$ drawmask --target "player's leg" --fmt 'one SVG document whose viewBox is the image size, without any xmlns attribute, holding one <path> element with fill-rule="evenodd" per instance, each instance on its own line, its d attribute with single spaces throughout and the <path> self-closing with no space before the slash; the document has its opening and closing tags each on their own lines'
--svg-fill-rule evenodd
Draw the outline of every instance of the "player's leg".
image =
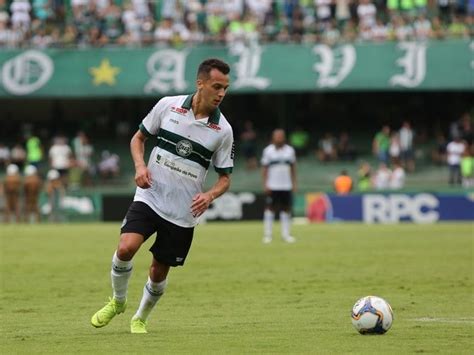
<svg viewBox="0 0 474 355">
<path fill-rule="evenodd" d="M 146 325 L 148 317 L 158 301 L 164 293 L 167 282 L 167 277 L 170 267 L 184 265 L 184 263 L 192 243 L 194 228 L 186 228 L 178 226 L 156 215 L 155 219 L 157 232 L 156 240 L 149 250 L 153 253 L 153 257 L 148 279 L 143 290 L 143 295 L 138 309 L 131 321 L 131 333 L 146 333 Z"/>
<path fill-rule="evenodd" d="M 146 322 L 151 312 L 163 294 L 165 290 L 167 282 L 167 277 L 170 267 L 171 266 L 158 262 L 153 256 L 148 279 L 148 280 L 143 289 L 143 295 L 138 309 L 131 321 L 131 333 L 146 333 Z"/>
<path fill-rule="evenodd" d="M 107 304 L 93 315 L 91 319 L 91 323 L 94 327 L 99 328 L 106 325 L 117 315 L 125 311 L 127 303 L 127 296 L 128 284 L 132 271 L 132 258 L 138 250 L 145 239 L 142 235 L 135 233 L 122 233 L 118 247 L 112 258 L 111 277 L 113 296 Z"/>
<path fill-rule="evenodd" d="M 291 191 L 281 191 L 280 202 L 281 208 L 280 212 L 281 234 L 282 239 L 287 242 L 291 243 L 295 242 L 295 238 L 291 236 L 290 229 L 291 231 L 291 215 L 292 195 Z"/>
<path fill-rule="evenodd" d="M 274 196 L 273 191 L 268 195 L 267 195 L 265 203 L 265 207 L 263 219 L 264 231 L 263 243 L 267 244 L 271 242 L 272 240 L 272 236 L 273 224 L 275 216 L 274 207 Z"/>
<path fill-rule="evenodd" d="M 112 258 L 111 277 L 113 293 L 113 298 L 101 309 L 93 315 L 91 322 L 94 327 L 102 327 L 108 324 L 116 315 L 124 312 L 126 308 L 126 299 L 128 286 L 128 282 L 132 272 L 132 258 L 139 249 L 143 242 L 156 230 L 153 222 L 150 217 L 154 213 L 146 204 L 139 202 L 133 202 L 128 211 L 123 223 L 121 230 L 121 237 L 117 249 Z"/>
</svg>

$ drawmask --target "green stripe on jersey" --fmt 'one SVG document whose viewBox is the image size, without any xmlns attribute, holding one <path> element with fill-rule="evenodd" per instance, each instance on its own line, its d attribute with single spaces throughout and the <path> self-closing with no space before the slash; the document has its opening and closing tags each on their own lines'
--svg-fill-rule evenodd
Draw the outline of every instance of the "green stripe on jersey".
<svg viewBox="0 0 474 355">
<path fill-rule="evenodd" d="M 279 161 L 281 160 L 277 160 L 275 161 L 271 161 L 267 164 L 269 165 L 284 164 L 290 165 L 294 163 L 293 162 L 289 160 L 285 160 Z"/>
<path fill-rule="evenodd" d="M 176 144 L 163 139 L 162 137 L 158 137 L 158 142 L 157 147 L 158 147 L 167 151 L 173 154 L 197 163 L 204 167 L 206 169 L 208 169 L 211 161 L 203 159 L 203 157 L 194 152 L 192 152 L 187 156 L 183 156 L 179 154 L 178 153 L 176 149 Z"/>
<path fill-rule="evenodd" d="M 222 168 L 214 167 L 215 171 L 220 174 L 231 174 L 233 170 L 233 168 L 232 167 Z"/>
<path fill-rule="evenodd" d="M 205 160 L 210 160 L 213 154 L 213 152 L 209 150 L 200 144 L 180 135 L 177 134 L 166 130 L 161 128 L 158 134 L 158 140 L 161 137 L 168 141 L 176 144 L 181 141 L 185 140 L 191 143 L 193 148 L 193 152 L 197 154 L 202 156 Z"/>
<path fill-rule="evenodd" d="M 150 138 L 151 137 L 152 137 L 154 136 L 150 133 L 148 131 L 143 124 L 144 123 L 140 123 L 139 128 L 140 131 L 146 136 Z"/>
</svg>

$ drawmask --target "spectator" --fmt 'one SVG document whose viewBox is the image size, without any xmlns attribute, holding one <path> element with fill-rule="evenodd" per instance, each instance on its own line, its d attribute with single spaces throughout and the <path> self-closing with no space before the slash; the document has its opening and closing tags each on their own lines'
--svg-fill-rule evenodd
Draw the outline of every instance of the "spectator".
<svg viewBox="0 0 474 355">
<path fill-rule="evenodd" d="M 416 39 L 419 40 L 427 40 L 433 37 L 432 28 L 431 22 L 428 20 L 424 14 L 420 14 L 414 22 L 414 34 Z"/>
<path fill-rule="evenodd" d="M 389 156 L 390 138 L 390 128 L 388 125 L 384 125 L 381 130 L 375 136 L 373 140 L 372 146 L 373 154 L 377 157 L 378 161 L 387 164 Z"/>
<path fill-rule="evenodd" d="M 441 21 L 439 17 L 435 16 L 436 17 L 433 17 L 431 21 L 432 25 L 432 31 L 431 38 L 435 39 L 440 40 L 444 39 L 446 37 L 446 33 L 444 24 Z"/>
<path fill-rule="evenodd" d="M 62 180 L 62 184 L 66 186 L 68 177 L 68 173 L 70 166 L 70 161 L 72 157 L 72 151 L 68 144 L 65 137 L 60 136 L 55 138 L 52 146 L 50 147 L 49 152 L 50 166 L 53 170 L 57 171 L 60 175 Z"/>
<path fill-rule="evenodd" d="M 11 153 L 9 148 L 4 144 L 1 141 L 0 143 L 0 168 L 5 169 L 7 169 L 6 168 L 10 162 Z"/>
<path fill-rule="evenodd" d="M 349 194 L 352 190 L 353 186 L 353 182 L 351 178 L 348 174 L 346 170 L 342 170 L 339 176 L 338 175 L 334 181 L 334 188 L 335 192 L 339 195 L 345 195 Z"/>
<path fill-rule="evenodd" d="M 62 208 L 62 204 L 65 193 L 65 189 L 61 175 L 57 170 L 53 169 L 48 171 L 47 176 L 46 191 L 48 196 L 49 210 L 49 222 L 62 222 L 64 219 Z"/>
<path fill-rule="evenodd" d="M 258 38 L 265 42 L 271 41 L 305 43 L 323 42 L 332 45 L 339 41 L 351 41 L 360 40 L 381 41 L 391 38 L 402 41 L 411 39 L 424 40 L 431 38 L 442 39 L 447 34 L 452 38 L 468 38 L 472 27 L 473 0 L 461 1 L 437 0 L 438 4 L 429 3 L 425 0 L 390 0 L 386 2 L 369 0 L 307 0 L 297 1 L 245 0 L 215 1 L 195 0 L 190 1 L 166 0 L 151 2 L 144 0 L 118 1 L 106 0 L 71 0 L 71 11 L 64 12 L 63 0 L 30 0 L 13 0 L 8 8 L 4 0 L 0 0 L 0 47 L 20 47 L 27 44 L 42 48 L 60 45 L 71 46 L 103 46 L 108 45 L 137 46 L 153 44 L 153 31 L 161 27 L 154 24 L 155 18 L 166 27 L 167 21 L 171 22 L 172 37 L 168 40 L 161 37 L 160 29 L 157 33 L 157 42 L 180 47 L 184 43 L 240 43 Z M 385 7 L 389 13 L 386 24 Z M 11 15 L 11 28 L 9 24 L 9 8 Z M 388 31 L 393 28 L 391 36 Z M 440 10 L 435 9 L 437 4 Z"/>
<path fill-rule="evenodd" d="M 373 181 L 373 186 L 374 186 L 376 190 L 385 190 L 389 188 L 389 185 L 391 176 L 391 172 L 390 170 L 385 163 L 381 162 L 378 169 L 375 174 Z"/>
<path fill-rule="evenodd" d="M 256 169 L 258 164 L 256 151 L 257 147 L 257 134 L 253 127 L 253 122 L 249 120 L 246 120 L 242 131 L 240 137 L 242 152 L 246 162 L 246 166 L 247 170 L 252 170 Z"/>
<path fill-rule="evenodd" d="M 469 188 L 474 187 L 474 158 L 471 153 L 467 146 L 466 148 L 461 159 L 460 168 L 461 166 L 462 186 L 465 188 Z"/>
<path fill-rule="evenodd" d="M 331 161 L 337 159 L 337 154 L 336 145 L 332 135 L 328 132 L 329 133 L 325 133 L 324 137 L 320 140 L 319 144 L 319 148 L 317 152 L 318 159 L 323 162 Z"/>
<path fill-rule="evenodd" d="M 14 221 L 18 224 L 21 220 L 20 211 L 20 200 L 21 184 L 22 184 L 19 167 L 14 164 L 8 164 L 6 171 L 6 176 L 3 185 L 3 189 L 5 196 L 6 201 L 5 210 L 5 222 L 10 222 Z"/>
<path fill-rule="evenodd" d="M 460 120 L 459 129 L 459 135 L 460 133 L 462 139 L 466 142 L 468 146 L 472 146 L 474 137 L 474 134 L 472 128 L 472 123 L 470 114 L 466 112 L 462 116 Z"/>
<path fill-rule="evenodd" d="M 389 188 L 393 190 L 398 190 L 403 188 L 405 183 L 405 171 L 399 162 L 395 162 L 393 165 L 393 169 L 390 177 L 389 184 Z"/>
<path fill-rule="evenodd" d="M 369 29 L 373 27 L 375 25 L 376 21 L 377 14 L 377 10 L 375 6 L 372 2 L 371 0 L 359 0 L 359 4 L 357 6 L 357 13 L 359 21 L 359 25 L 362 26 L 368 27 Z"/>
<path fill-rule="evenodd" d="M 394 39 L 401 42 L 406 41 L 412 40 L 414 36 L 414 31 L 411 25 L 405 21 L 403 17 L 399 16 L 395 17 L 392 21 L 393 25 L 393 35 Z"/>
<path fill-rule="evenodd" d="M 14 29 L 22 31 L 23 33 L 27 32 L 30 28 L 31 22 L 31 15 L 30 17 L 31 6 L 28 0 L 14 0 L 10 6 L 11 18 L 11 22 Z"/>
<path fill-rule="evenodd" d="M 447 155 L 447 142 L 445 137 L 443 133 L 439 133 L 436 138 L 436 145 L 432 152 L 432 160 L 435 164 L 439 165 L 443 165 L 446 163 Z"/>
<path fill-rule="evenodd" d="M 388 40 L 390 36 L 390 31 L 388 27 L 382 20 L 382 19 L 378 18 L 375 25 L 371 28 L 371 40 L 377 42 L 383 42 Z"/>
<path fill-rule="evenodd" d="M 40 139 L 36 136 L 35 135 L 31 135 L 27 138 L 26 143 L 26 153 L 27 157 L 26 159 L 28 164 L 34 166 L 38 169 L 43 157 L 43 152 L 41 143 Z"/>
<path fill-rule="evenodd" d="M 29 165 L 25 167 L 24 190 L 24 218 L 25 222 L 40 222 L 39 197 L 41 190 L 42 183 L 38 173 L 37 167 L 33 165 Z"/>
<path fill-rule="evenodd" d="M 402 166 L 410 172 L 413 172 L 415 169 L 415 164 L 413 147 L 414 133 L 412 129 L 409 121 L 404 121 L 401 128 L 399 132 L 400 141 L 401 157 Z"/>
<path fill-rule="evenodd" d="M 296 126 L 294 130 L 290 133 L 289 137 L 289 141 L 290 145 L 294 148 L 297 156 L 304 156 L 307 154 L 310 141 L 310 137 L 309 132 L 305 130 L 300 126 Z"/>
<path fill-rule="evenodd" d="M 73 140 L 73 147 L 74 153 L 76 160 L 76 166 L 81 170 L 80 176 L 85 185 L 91 185 L 91 178 L 94 174 L 92 158 L 94 152 L 94 148 L 90 142 L 88 137 L 84 131 L 79 131 L 76 136 Z M 80 180 L 80 185 L 82 184 Z"/>
<path fill-rule="evenodd" d="M 22 171 L 25 165 L 27 155 L 26 151 L 21 143 L 17 142 L 13 147 L 11 151 L 11 160 L 10 162 L 18 167 L 20 171 Z"/>
<path fill-rule="evenodd" d="M 389 151 L 390 159 L 392 164 L 400 161 L 401 150 L 399 133 L 395 131 L 391 133 Z"/>
<path fill-rule="evenodd" d="M 98 165 L 99 173 L 103 181 L 113 178 L 118 177 L 120 170 L 120 165 L 119 167 L 120 159 L 117 154 L 112 154 L 106 150 L 102 152 L 102 158 Z"/>
<path fill-rule="evenodd" d="M 339 159 L 347 161 L 352 161 L 356 159 L 357 153 L 355 146 L 351 143 L 348 132 L 342 132 L 339 137 L 337 147 L 337 155 Z"/>
<path fill-rule="evenodd" d="M 460 168 L 461 158 L 466 148 L 466 144 L 462 140 L 460 136 L 456 136 L 447 146 L 447 161 L 449 168 L 449 185 L 461 184 L 461 172 Z"/>
<path fill-rule="evenodd" d="M 357 173 L 358 177 L 358 190 L 362 192 L 370 190 L 371 186 L 371 168 L 370 166 L 367 162 L 363 162 L 360 166 Z"/>
<path fill-rule="evenodd" d="M 452 38 L 461 38 L 468 39 L 469 37 L 469 30 L 463 20 L 459 16 L 455 15 L 454 14 L 452 21 L 448 27 L 447 30 L 448 36 Z"/>
</svg>

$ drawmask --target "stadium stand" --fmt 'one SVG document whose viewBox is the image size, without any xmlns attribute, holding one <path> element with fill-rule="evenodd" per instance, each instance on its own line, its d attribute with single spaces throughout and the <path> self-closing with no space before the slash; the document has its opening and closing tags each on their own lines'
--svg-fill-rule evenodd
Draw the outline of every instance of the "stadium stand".
<svg viewBox="0 0 474 355">
<path fill-rule="evenodd" d="M 206 43 L 225 44 L 237 44 L 257 40 L 261 42 L 304 43 L 372 42 L 459 38 L 472 38 L 474 31 L 474 5 L 472 1 L 447 1 L 429 2 L 425 0 L 361 0 L 352 2 L 344 0 L 279 0 L 275 1 L 249 0 L 156 0 L 152 1 L 142 0 L 0 0 L 0 48 L 23 48 L 27 47 L 48 48 L 123 46 L 134 47 L 165 45 L 177 47 Z"/>
</svg>

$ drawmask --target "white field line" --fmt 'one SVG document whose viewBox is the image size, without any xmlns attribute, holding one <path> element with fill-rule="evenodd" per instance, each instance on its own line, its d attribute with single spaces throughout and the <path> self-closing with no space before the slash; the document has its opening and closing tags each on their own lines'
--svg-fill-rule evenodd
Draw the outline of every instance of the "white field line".
<svg viewBox="0 0 474 355">
<path fill-rule="evenodd" d="M 474 317 L 451 318 L 444 318 L 424 317 L 420 317 L 422 318 L 417 318 L 411 319 L 411 321 L 420 322 L 425 322 L 444 323 L 448 323 L 469 324 L 474 324 Z"/>
</svg>

